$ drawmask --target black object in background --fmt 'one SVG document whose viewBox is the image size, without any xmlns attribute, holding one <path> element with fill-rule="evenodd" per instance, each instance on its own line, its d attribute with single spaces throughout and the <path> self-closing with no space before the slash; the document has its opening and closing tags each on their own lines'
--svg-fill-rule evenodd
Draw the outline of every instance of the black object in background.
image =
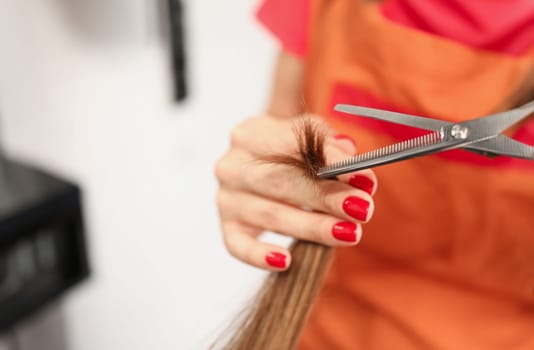
<svg viewBox="0 0 534 350">
<path fill-rule="evenodd" d="M 0 332 L 14 326 L 16 322 L 28 316 L 88 275 L 88 265 L 82 218 L 80 199 L 80 191 L 78 187 L 40 171 L 6 159 L 0 155 Z"/>
<path fill-rule="evenodd" d="M 171 40 L 172 58 L 172 62 L 174 77 L 174 97 L 176 101 L 182 101 L 187 95 L 185 71 L 185 58 L 184 35 L 183 8 L 182 4 L 180 0 L 168 0 L 168 5 Z"/>
</svg>

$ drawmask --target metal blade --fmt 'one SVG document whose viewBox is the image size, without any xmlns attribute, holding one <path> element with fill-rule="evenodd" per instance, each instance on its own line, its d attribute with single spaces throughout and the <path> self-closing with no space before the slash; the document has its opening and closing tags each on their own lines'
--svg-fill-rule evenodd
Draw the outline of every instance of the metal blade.
<svg viewBox="0 0 534 350">
<path fill-rule="evenodd" d="M 460 124 L 467 127 L 471 130 L 475 130 L 477 135 L 497 135 L 513 125 L 528 117 L 534 113 L 534 101 L 520 107 L 510 110 L 472 120 L 461 123 Z"/>
<path fill-rule="evenodd" d="M 493 155 L 502 155 L 525 159 L 534 160 L 534 147 L 508 137 L 504 135 L 498 135 L 496 137 L 469 145 L 464 147 L 466 149 Z"/>
<path fill-rule="evenodd" d="M 444 127 L 452 124 L 449 122 L 413 115 L 370 108 L 350 105 L 342 104 L 338 104 L 333 108 L 337 111 L 349 114 L 367 117 L 375 119 L 408 126 L 431 131 L 438 131 L 443 127 Z"/>
<path fill-rule="evenodd" d="M 444 141 L 443 136 L 441 132 L 434 132 L 422 136 L 397 143 L 365 153 L 352 157 L 340 162 L 335 163 L 320 169 L 317 175 L 322 178 L 331 178 L 342 174 L 365 169 L 398 161 L 416 157 L 440 151 L 457 147 L 469 141 L 449 139 Z"/>
</svg>

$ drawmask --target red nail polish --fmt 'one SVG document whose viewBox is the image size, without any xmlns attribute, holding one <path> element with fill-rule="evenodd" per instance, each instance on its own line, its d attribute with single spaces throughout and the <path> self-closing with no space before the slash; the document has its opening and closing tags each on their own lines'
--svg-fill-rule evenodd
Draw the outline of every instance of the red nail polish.
<svg viewBox="0 0 534 350">
<path fill-rule="evenodd" d="M 349 180 L 349 184 L 354 187 L 358 188 L 366 192 L 371 195 L 373 191 L 375 184 L 373 180 L 366 176 L 360 175 L 361 174 L 357 174 L 352 176 Z"/>
<path fill-rule="evenodd" d="M 357 242 L 357 224 L 350 222 L 338 222 L 333 226 L 332 231 L 333 236 L 337 239 L 342 241 L 351 242 Z"/>
<path fill-rule="evenodd" d="M 370 204 L 367 200 L 358 197 L 352 196 L 348 196 L 343 203 L 343 208 L 346 213 L 350 216 L 360 221 L 366 221 L 368 215 Z"/>
<path fill-rule="evenodd" d="M 270 252 L 265 256 L 265 260 L 270 266 L 278 268 L 285 268 L 286 266 L 286 255 L 281 253 L 275 252 Z"/>
<path fill-rule="evenodd" d="M 350 136 L 343 134 L 338 134 L 334 136 L 335 139 L 340 140 L 347 140 L 351 142 L 354 146 L 356 146 L 354 141 Z"/>
</svg>

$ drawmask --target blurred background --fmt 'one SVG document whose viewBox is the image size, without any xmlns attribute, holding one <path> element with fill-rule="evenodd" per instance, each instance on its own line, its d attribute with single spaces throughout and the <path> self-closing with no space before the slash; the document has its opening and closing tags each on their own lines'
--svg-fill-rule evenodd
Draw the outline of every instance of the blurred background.
<svg viewBox="0 0 534 350">
<path fill-rule="evenodd" d="M 214 200 L 216 184 L 213 174 L 214 161 L 225 151 L 230 129 L 242 119 L 261 111 L 266 101 L 276 46 L 253 19 L 257 2 L 242 0 L 226 1 L 182 0 L 186 98 L 179 101 L 176 86 L 180 86 L 172 42 L 179 34 L 169 17 L 169 0 L 0 0 L 0 145 L 5 158 L 33 166 L 79 186 L 90 270 L 89 276 L 27 317 L 0 331 L 0 349 L 86 350 L 101 349 L 205 349 L 244 305 L 261 280 L 262 272 L 237 262 L 227 254 L 222 243 Z M 0 306 L 0 316 L 6 316 L 7 308 Z"/>
</svg>

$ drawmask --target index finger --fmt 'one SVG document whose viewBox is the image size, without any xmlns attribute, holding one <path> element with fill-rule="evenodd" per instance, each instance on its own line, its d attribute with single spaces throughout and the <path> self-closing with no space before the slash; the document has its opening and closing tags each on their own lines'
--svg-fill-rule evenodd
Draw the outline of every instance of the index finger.
<svg viewBox="0 0 534 350">
<path fill-rule="evenodd" d="M 336 136 L 327 139 L 325 147 L 325 151 L 327 160 L 327 165 L 342 161 L 356 154 L 356 148 L 353 141 L 347 136 L 343 135 L 342 137 Z M 371 195 L 374 195 L 377 189 L 377 179 L 375 173 L 370 169 L 365 169 L 365 170 L 339 175 L 336 178 L 342 182 L 347 183 L 356 188 L 358 188 L 366 192 Z M 349 146 L 351 142 L 354 146 Z M 329 143 L 332 147 L 328 147 Z"/>
</svg>

